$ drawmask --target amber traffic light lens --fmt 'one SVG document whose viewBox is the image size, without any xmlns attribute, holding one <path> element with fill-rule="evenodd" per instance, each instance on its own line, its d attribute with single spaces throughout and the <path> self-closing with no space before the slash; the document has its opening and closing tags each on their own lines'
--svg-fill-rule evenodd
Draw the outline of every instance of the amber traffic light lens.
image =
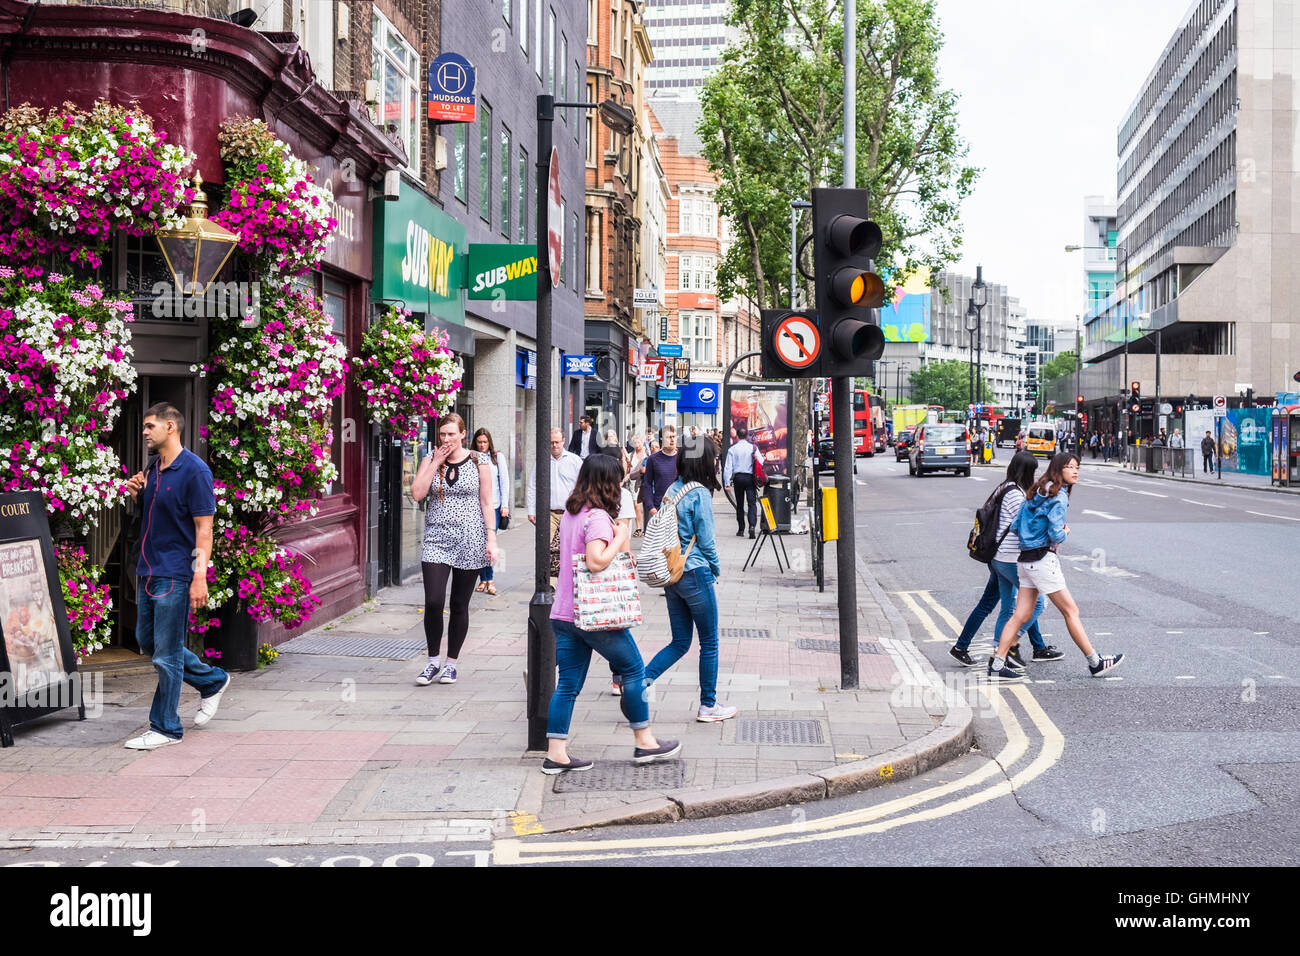
<svg viewBox="0 0 1300 956">
<path fill-rule="evenodd" d="M 863 296 L 865 292 L 865 284 L 863 275 L 858 275 L 852 279 L 850 294 L 850 298 L 852 302 L 856 304 Z"/>
</svg>

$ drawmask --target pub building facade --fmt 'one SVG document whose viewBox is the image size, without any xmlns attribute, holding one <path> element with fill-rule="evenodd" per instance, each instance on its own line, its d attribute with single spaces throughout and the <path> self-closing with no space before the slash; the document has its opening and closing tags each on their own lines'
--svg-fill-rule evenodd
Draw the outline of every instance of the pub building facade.
<svg viewBox="0 0 1300 956">
<path fill-rule="evenodd" d="M 332 193 L 336 228 L 319 269 L 298 281 L 317 296 L 349 355 L 356 355 L 371 307 L 373 195 L 383 191 L 384 174 L 406 163 L 403 145 L 374 126 L 360 95 L 328 91 L 313 72 L 310 60 L 294 34 L 257 32 L 230 21 L 152 9 L 42 4 L 0 0 L 0 55 L 5 109 L 27 103 L 48 109 L 68 101 L 85 110 L 100 98 L 121 106 L 136 103 L 174 143 L 194 152 L 212 213 L 221 208 L 224 193 L 217 135 L 221 122 L 236 116 L 259 118 L 309 166 L 317 183 Z M 198 432 L 207 420 L 208 396 L 205 380 L 189 369 L 204 362 L 209 352 L 208 322 L 204 316 L 159 318 L 153 309 L 155 283 L 170 281 L 156 238 L 117 237 L 97 276 L 102 285 L 136 304 L 132 332 L 138 389 L 128 397 L 111 441 L 132 473 L 144 467 L 147 456 L 141 434 L 143 410 L 160 400 L 174 403 L 186 416 L 184 444 L 206 459 L 206 443 Z M 310 621 L 313 627 L 358 605 L 366 598 L 373 502 L 370 453 L 374 432 L 365 420 L 356 388 L 351 382 L 334 408 L 334 461 L 341 476 L 321 501 L 318 515 L 283 527 L 279 539 L 302 556 L 313 590 L 323 602 Z M 135 600 L 133 533 L 129 501 L 102 518 L 86 549 L 105 568 L 118 619 L 113 644 L 134 650 Z M 287 638 L 280 624 L 258 625 L 255 641 L 277 643 Z M 218 281 L 257 281 L 227 262 Z"/>
</svg>

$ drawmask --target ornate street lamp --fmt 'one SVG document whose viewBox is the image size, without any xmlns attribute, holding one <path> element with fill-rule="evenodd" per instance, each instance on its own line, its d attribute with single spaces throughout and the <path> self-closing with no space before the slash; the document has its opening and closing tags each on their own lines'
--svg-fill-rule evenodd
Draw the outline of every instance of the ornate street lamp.
<svg viewBox="0 0 1300 956">
<path fill-rule="evenodd" d="M 970 351 L 970 360 L 968 368 L 968 397 L 970 408 L 968 415 L 972 415 L 975 402 L 974 380 L 975 358 L 975 349 L 974 338 L 979 322 L 979 316 L 973 297 L 968 302 L 968 307 L 965 317 L 965 328 L 969 335 Z"/>
<path fill-rule="evenodd" d="M 180 293 L 202 295 L 222 269 L 239 242 L 239 236 L 208 219 L 207 197 L 202 189 L 203 182 L 200 174 L 196 173 L 194 186 L 195 192 L 189 207 L 189 215 L 180 227 L 160 232 L 157 237 L 166 264 Z"/>
</svg>

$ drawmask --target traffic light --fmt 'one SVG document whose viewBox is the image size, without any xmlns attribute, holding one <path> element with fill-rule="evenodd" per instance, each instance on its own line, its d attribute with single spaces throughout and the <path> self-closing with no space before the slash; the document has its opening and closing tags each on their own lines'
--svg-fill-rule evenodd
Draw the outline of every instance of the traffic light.
<svg viewBox="0 0 1300 956">
<path fill-rule="evenodd" d="M 1084 401 L 1084 396 L 1078 395 L 1076 398 L 1076 404 L 1081 406 Z"/>
<path fill-rule="evenodd" d="M 812 190 L 813 233 L 816 316 L 825 348 L 822 358 L 821 375 L 829 377 L 870 376 L 873 362 L 883 354 L 884 337 L 873 310 L 883 305 L 885 293 L 884 281 L 873 270 L 872 260 L 880 251 L 883 239 L 880 227 L 867 219 L 867 190 L 840 188 L 823 188 Z"/>
<path fill-rule="evenodd" d="M 1136 402 L 1140 400 L 1140 382 L 1136 381 L 1130 382 L 1130 395 L 1129 397 L 1131 402 Z"/>
<path fill-rule="evenodd" d="M 761 374 L 763 378 L 809 378 L 826 377 L 822 369 L 822 344 L 815 313 L 811 311 L 795 311 L 787 309 L 761 310 Z"/>
</svg>

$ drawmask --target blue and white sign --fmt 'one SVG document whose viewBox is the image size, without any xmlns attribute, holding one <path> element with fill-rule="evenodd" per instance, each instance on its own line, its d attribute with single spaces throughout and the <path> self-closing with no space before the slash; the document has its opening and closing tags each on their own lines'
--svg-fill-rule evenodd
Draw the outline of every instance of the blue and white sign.
<svg viewBox="0 0 1300 956">
<path fill-rule="evenodd" d="M 455 53 L 444 53 L 430 63 L 428 73 L 428 118 L 440 122 L 473 122 L 476 117 L 476 72 L 472 64 L 464 57 Z"/>
<path fill-rule="evenodd" d="M 658 346 L 657 351 L 661 357 L 670 357 L 675 358 L 683 356 L 683 346 L 680 344 L 669 344 L 665 343 Z"/>
<path fill-rule="evenodd" d="M 674 388 L 666 388 L 660 387 L 657 392 L 658 399 L 662 401 L 677 401 L 681 400 L 682 390 Z"/>
<path fill-rule="evenodd" d="M 592 355 L 564 355 L 563 360 L 562 376 L 591 376 L 595 374 L 595 365 L 596 357 Z"/>
<path fill-rule="evenodd" d="M 680 390 L 682 396 L 679 400 L 678 410 L 685 412 L 708 413 L 717 413 L 720 387 L 717 383 L 701 383 L 685 384 Z"/>
</svg>

